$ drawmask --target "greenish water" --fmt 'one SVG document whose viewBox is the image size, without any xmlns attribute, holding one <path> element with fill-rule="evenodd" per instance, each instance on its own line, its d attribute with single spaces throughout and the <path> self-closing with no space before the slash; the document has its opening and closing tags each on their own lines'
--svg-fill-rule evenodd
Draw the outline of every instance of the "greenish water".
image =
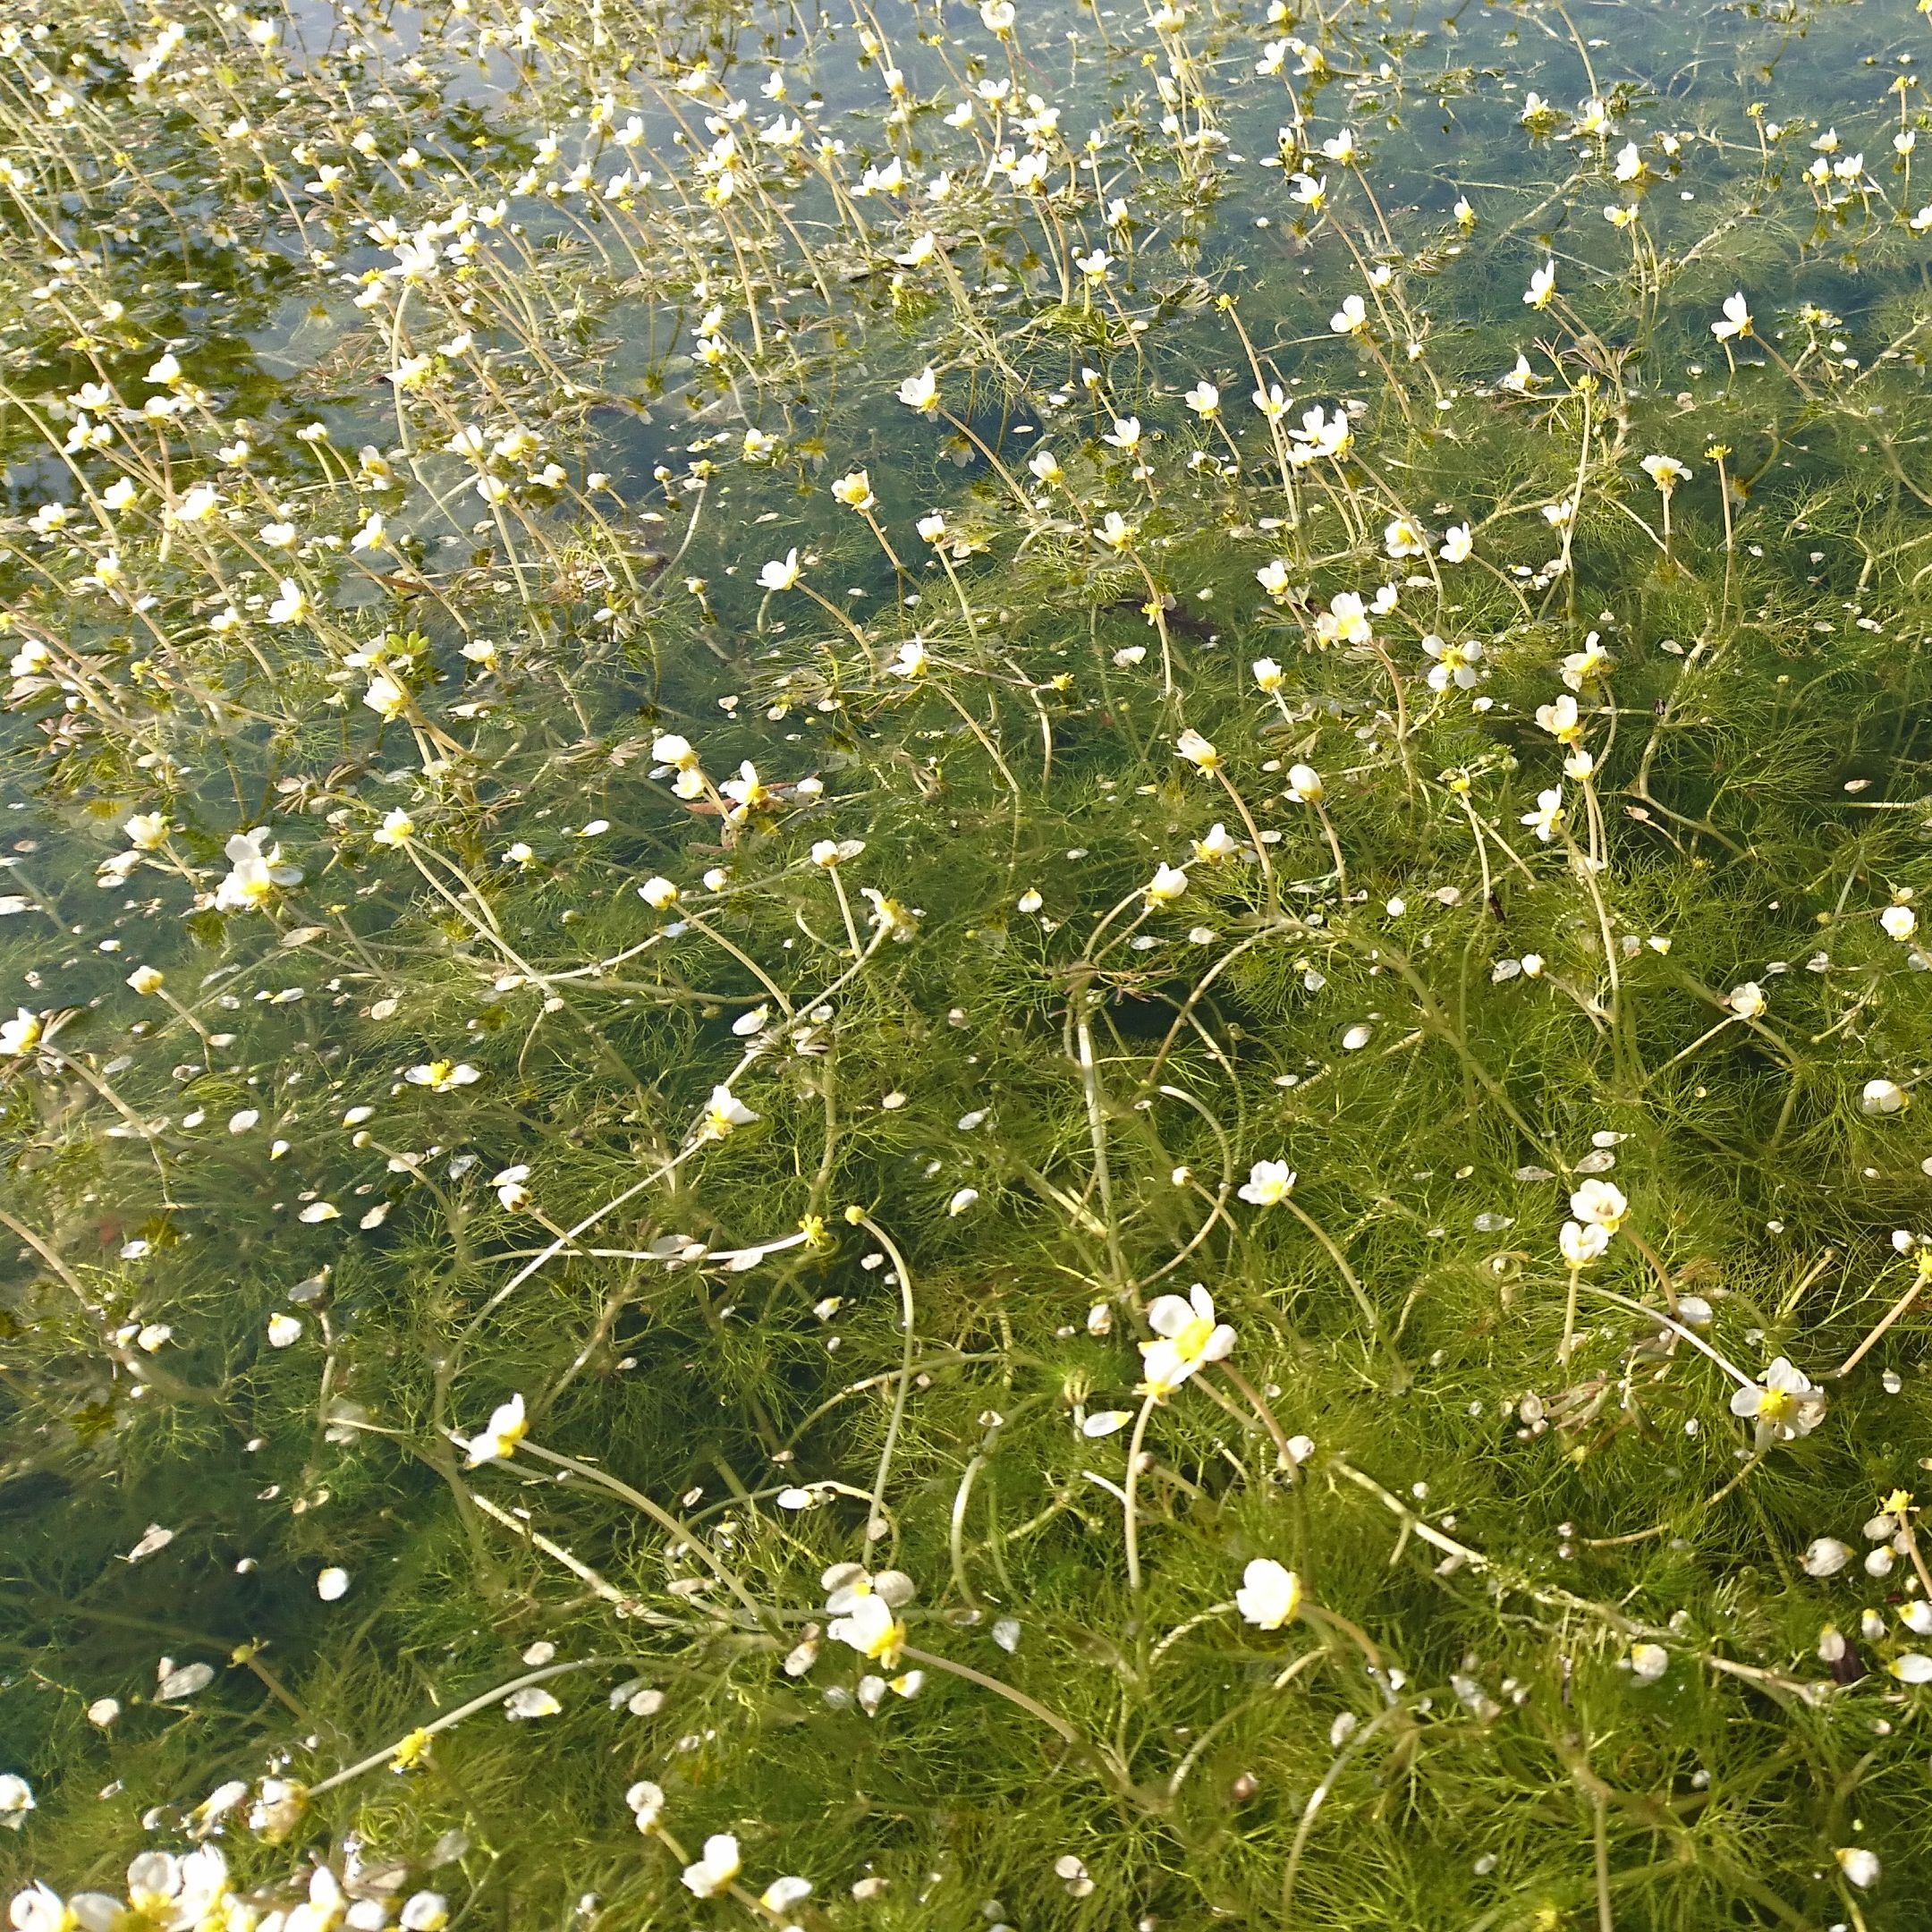
<svg viewBox="0 0 1932 1932">
<path fill-rule="evenodd" d="M 1932 1463 L 1924 1324 L 1927 776 L 1927 18 L 1904 5 L 1315 7 L 689 8 L 459 5 L 233 12 L 0 9 L 6 703 L 0 1061 L 0 1857 L 22 1932 L 102 1926 L 885 1927 L 1899 1928 L 1924 1923 L 1932 1597 L 1911 1494 Z"/>
</svg>

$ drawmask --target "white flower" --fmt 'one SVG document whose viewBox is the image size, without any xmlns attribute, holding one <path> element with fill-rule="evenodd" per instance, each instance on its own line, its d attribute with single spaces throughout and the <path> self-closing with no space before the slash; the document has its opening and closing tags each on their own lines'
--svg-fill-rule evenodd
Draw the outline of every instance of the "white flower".
<svg viewBox="0 0 1932 1932">
<path fill-rule="evenodd" d="M 1539 841 L 1547 843 L 1564 822 L 1565 814 L 1561 790 L 1556 787 L 1539 791 L 1536 810 L 1521 816 L 1520 822 L 1534 830 Z"/>
<path fill-rule="evenodd" d="M 377 673 L 372 676 L 362 699 L 364 706 L 377 712 L 385 721 L 392 721 L 408 710 L 410 700 L 408 690 L 398 679 L 384 673 Z"/>
<path fill-rule="evenodd" d="M 1854 1553 L 1850 1546 L 1832 1538 L 1818 1538 L 1808 1546 L 1801 1559 L 1801 1566 L 1806 1574 L 1816 1579 L 1825 1579 L 1836 1574 L 1846 1567 Z"/>
<path fill-rule="evenodd" d="M 625 1792 L 625 1803 L 632 1811 L 638 1830 L 648 1833 L 655 1829 L 661 1818 L 665 1803 L 665 1794 L 661 1786 L 650 1780 L 642 1780 L 632 1784 Z"/>
<path fill-rule="evenodd" d="M 1665 455 L 1655 454 L 1642 458 L 1640 465 L 1661 494 L 1668 497 L 1679 484 L 1690 479 L 1691 472 L 1682 462 Z"/>
<path fill-rule="evenodd" d="M 1192 388 L 1186 392 L 1183 399 L 1193 411 L 1205 420 L 1215 416 L 1219 409 L 1221 394 L 1217 386 L 1203 378 Z"/>
<path fill-rule="evenodd" d="M 1453 682 L 1461 690 L 1473 689 L 1480 676 L 1476 667 L 1483 655 L 1483 646 L 1473 639 L 1453 645 L 1431 633 L 1421 640 L 1426 653 L 1435 660 L 1426 679 L 1430 689 L 1443 691 Z"/>
<path fill-rule="evenodd" d="M 742 1868 L 738 1839 L 730 1834 L 715 1834 L 706 1839 L 702 1858 L 683 1868 L 682 1882 L 699 1898 L 712 1898 L 726 1892 Z"/>
<path fill-rule="evenodd" d="M 1582 733 L 1575 698 L 1565 691 L 1552 703 L 1538 707 L 1536 713 L 1537 724 L 1563 744 L 1575 743 Z"/>
<path fill-rule="evenodd" d="M 886 675 L 910 680 L 924 675 L 930 666 L 930 657 L 922 640 L 916 638 L 906 640 L 900 645 L 896 657 L 885 666 Z"/>
<path fill-rule="evenodd" d="M 323 1570 L 317 1578 L 316 1588 L 318 1597 L 325 1602 L 335 1602 L 343 1597 L 349 1590 L 351 1579 L 347 1571 L 338 1566 L 330 1566 Z"/>
<path fill-rule="evenodd" d="M 1248 1180 L 1238 1191 L 1241 1199 L 1264 1208 L 1275 1206 L 1287 1198 L 1296 1182 L 1297 1176 L 1285 1161 L 1262 1159 L 1252 1164 Z"/>
<path fill-rule="evenodd" d="M 1359 593 L 1341 592 L 1331 599 L 1329 610 L 1318 615 L 1316 622 L 1317 640 L 1325 648 L 1336 643 L 1350 645 L 1368 644 L 1372 640 L 1372 629 L 1368 619 L 1368 607 Z"/>
<path fill-rule="evenodd" d="M 917 935 L 919 911 L 907 907 L 898 900 L 875 887 L 861 887 L 861 895 L 869 901 L 873 908 L 868 922 L 877 930 L 892 936 L 895 942 L 908 943 Z"/>
<path fill-rule="evenodd" d="M 1555 293 L 1555 273 L 1554 260 L 1550 259 L 1540 268 L 1533 272 L 1529 288 L 1522 297 L 1523 303 L 1541 310 L 1548 307 Z"/>
<path fill-rule="evenodd" d="M 1767 1010 L 1768 1003 L 1759 985 L 1753 981 L 1746 981 L 1733 988 L 1724 1002 L 1732 1013 L 1741 1018 L 1750 1020 L 1758 1018 Z"/>
<path fill-rule="evenodd" d="M 1565 655 L 1562 661 L 1562 680 L 1571 691 L 1580 691 L 1586 682 L 1606 674 L 1611 665 L 1609 654 L 1601 644 L 1597 631 L 1588 633 L 1583 649 Z"/>
<path fill-rule="evenodd" d="M 1157 868 L 1153 878 L 1144 889 L 1146 902 L 1149 908 L 1171 903 L 1180 898 L 1188 889 L 1188 876 L 1185 870 L 1163 862 Z M 4 1029 L 0 1029 L 0 1036 L 4 1036 Z"/>
<path fill-rule="evenodd" d="M 1149 1308 L 1147 1319 L 1157 1339 L 1139 1343 L 1143 1358 L 1143 1392 L 1163 1397 L 1174 1392 L 1207 1363 L 1224 1359 L 1233 1350 L 1237 1337 L 1232 1326 L 1216 1321 L 1214 1301 L 1203 1284 L 1195 1284 L 1185 1299 L 1173 1294 L 1159 1296 Z"/>
<path fill-rule="evenodd" d="M 769 561 L 763 565 L 757 580 L 759 586 L 769 592 L 788 590 L 797 584 L 801 575 L 798 552 L 795 547 L 789 550 L 785 559 Z"/>
<path fill-rule="evenodd" d="M 1385 526 L 1384 538 L 1385 555 L 1397 561 L 1428 555 L 1428 541 L 1421 529 L 1408 516 L 1397 516 Z"/>
<path fill-rule="evenodd" d="M 279 1350 L 292 1345 L 301 1338 L 303 1326 L 297 1318 L 286 1312 L 277 1312 L 268 1319 L 267 1333 L 270 1346 Z"/>
<path fill-rule="evenodd" d="M 211 485 L 202 483 L 195 486 L 185 493 L 179 503 L 168 513 L 168 521 L 178 523 L 199 523 L 210 520 L 221 504 L 219 495 Z"/>
<path fill-rule="evenodd" d="M 38 1880 L 32 1886 L 15 1894 L 10 1906 L 9 1923 L 19 1932 L 72 1932 L 75 1927 L 113 1926 L 124 1916 L 119 1901 L 100 1894 L 79 1894 L 71 1905 Z M 89 1902 L 97 1902 L 102 1909 L 97 1913 L 92 1911 Z"/>
<path fill-rule="evenodd" d="M 129 1902 L 138 1913 L 165 1917 L 172 1928 L 207 1924 L 229 1891 L 226 1859 L 217 1848 L 205 1844 L 183 1856 L 150 1852 L 138 1855 L 129 1865 L 127 1875 Z"/>
<path fill-rule="evenodd" d="M 1282 666 L 1276 660 L 1264 657 L 1253 660 L 1250 666 L 1251 674 L 1258 688 L 1264 692 L 1272 694 L 1281 690 L 1285 681 L 1285 675 Z"/>
<path fill-rule="evenodd" d="M 1241 849 L 1239 841 L 1227 832 L 1224 825 L 1216 821 L 1204 837 L 1192 842 L 1192 850 L 1197 859 L 1203 862 L 1217 863 L 1233 856 Z"/>
<path fill-rule="evenodd" d="M 1196 730 L 1189 728 L 1182 731 L 1176 741 L 1176 754 L 1193 764 L 1203 772 L 1213 772 L 1221 764 L 1220 757 L 1212 742 Z"/>
<path fill-rule="evenodd" d="M 652 876 L 637 888 L 639 895 L 655 911 L 665 911 L 676 902 L 680 895 L 679 888 L 671 881 L 660 876 Z"/>
<path fill-rule="evenodd" d="M 1467 522 L 1450 526 L 1445 530 L 1438 555 L 1442 561 L 1453 564 L 1462 564 L 1471 555 L 1473 548 L 1470 527 Z"/>
<path fill-rule="evenodd" d="M 1299 802 L 1319 804 L 1325 797 L 1325 787 L 1319 774 L 1305 763 L 1296 763 L 1291 767 L 1287 779 L 1287 795 Z"/>
<path fill-rule="evenodd" d="M 293 579 L 284 578 L 279 580 L 279 596 L 269 605 L 267 614 L 270 623 L 279 624 L 292 624 L 305 621 L 309 608 L 305 592 Z"/>
<path fill-rule="evenodd" d="M 835 480 L 830 487 L 835 500 L 856 511 L 864 512 L 876 507 L 877 499 L 871 488 L 868 470 L 860 468 Z"/>
<path fill-rule="evenodd" d="M 1885 908 L 1879 915 L 1880 924 L 1888 936 L 1902 943 L 1911 938 L 1916 931 L 1916 915 L 1909 905 L 1894 904 Z"/>
<path fill-rule="evenodd" d="M 853 1599 L 846 1614 L 834 1618 L 827 1629 L 834 1641 L 844 1643 L 869 1660 L 890 1669 L 896 1665 L 904 1645 L 906 1631 L 893 1606 L 883 1594 L 874 1591 Z"/>
<path fill-rule="evenodd" d="M 726 1085 L 716 1085 L 696 1132 L 700 1141 L 722 1140 L 737 1128 L 754 1123 L 761 1117 L 739 1102 Z"/>
<path fill-rule="evenodd" d="M 1753 323 L 1744 294 L 1739 291 L 1724 300 L 1723 305 L 1724 319 L 1711 324 L 1711 333 L 1720 343 L 1750 335 L 1753 330 Z"/>
<path fill-rule="evenodd" d="M 1571 1211 L 1580 1221 L 1594 1224 L 1614 1234 L 1628 1213 L 1628 1202 L 1622 1191 L 1614 1184 L 1591 1177 L 1583 1181 L 1571 1197 Z"/>
<path fill-rule="evenodd" d="M 404 1078 L 409 1083 L 425 1087 L 438 1094 L 474 1083 L 481 1078 L 479 1072 L 469 1063 L 439 1059 L 428 1063 L 412 1066 L 406 1071 Z"/>
<path fill-rule="evenodd" d="M 308 1806 L 309 1797 L 307 1787 L 297 1780 L 269 1777 L 262 1779 L 257 1798 L 250 1808 L 247 1820 L 250 1829 L 272 1844 L 283 1843 L 296 1827 Z"/>
<path fill-rule="evenodd" d="M 506 1212 L 518 1212 L 529 1206 L 531 1197 L 525 1184 L 530 1171 L 527 1165 L 518 1164 L 501 1171 L 489 1183 L 496 1191 L 501 1206 Z"/>
<path fill-rule="evenodd" d="M 1662 1645 L 1640 1641 L 1631 1647 L 1628 1659 L 1633 1680 L 1641 1684 L 1649 1684 L 1657 1682 L 1668 1670 L 1670 1660 L 1669 1653 Z"/>
<path fill-rule="evenodd" d="M 1286 414 L 1290 406 L 1290 400 L 1278 384 L 1269 385 L 1266 391 L 1258 389 L 1252 393 L 1251 399 L 1255 406 L 1271 424 L 1280 421 Z M 1318 419 L 1320 413 L 1318 407 L 1312 414 Z M 1291 431 L 1292 436 L 1301 432 Z"/>
<path fill-rule="evenodd" d="M 1892 1080 L 1881 1077 L 1867 1081 L 1861 1090 L 1860 1101 L 1860 1111 L 1868 1116 L 1886 1116 L 1899 1114 L 1910 1105 L 1911 1095 Z M 4 1028 L 0 1026 L 0 1050 L 4 1050 Z"/>
<path fill-rule="evenodd" d="M 44 1028 L 39 1016 L 25 1007 L 20 1007 L 13 1019 L 0 1022 L 0 1055 L 14 1057 L 21 1056 L 34 1050 L 42 1038 Z"/>
<path fill-rule="evenodd" d="M 1809 1433 L 1822 1420 L 1826 1409 L 1826 1395 L 1781 1355 L 1766 1368 L 1763 1385 L 1747 1385 L 1734 1392 L 1729 1404 L 1733 1415 L 1755 1420 L 1760 1447 L 1773 1441 L 1787 1441 Z"/>
<path fill-rule="evenodd" d="M 928 416 L 936 413 L 938 404 L 937 383 L 933 369 L 928 366 L 918 375 L 903 379 L 897 391 L 897 399 L 903 404 Z"/>
<path fill-rule="evenodd" d="M 1331 317 L 1331 331 L 1339 335 L 1356 335 L 1365 332 L 1368 325 L 1364 301 L 1359 294 L 1351 293 L 1343 299 L 1341 309 Z"/>
<path fill-rule="evenodd" d="M 1845 1847 L 1835 1849 L 1834 1856 L 1846 1880 L 1853 1885 L 1861 1889 L 1868 1889 L 1876 1885 L 1881 1875 L 1881 1863 L 1877 1854 L 1864 1847 Z"/>
<path fill-rule="evenodd" d="M 1612 1235 L 1611 1228 L 1595 1221 L 1581 1222 L 1572 1220 L 1563 1224 L 1559 1234 L 1559 1248 L 1565 1263 L 1573 1268 L 1587 1267 L 1601 1258 L 1607 1250 Z"/>
<path fill-rule="evenodd" d="M 12 1773 L 0 1775 L 0 1824 L 17 1832 L 21 1828 L 28 1813 L 36 1808 L 36 1801 L 30 1786 L 23 1777 Z"/>
<path fill-rule="evenodd" d="M 527 1686 L 516 1691 L 504 1700 L 504 1707 L 506 1719 L 513 1722 L 530 1721 L 558 1714 L 564 1707 L 552 1692 L 541 1686 Z"/>
<path fill-rule="evenodd" d="M 475 1467 L 489 1462 L 508 1460 L 529 1430 L 522 1394 L 517 1394 L 494 1410 L 484 1430 L 466 1443 L 466 1467 Z"/>
<path fill-rule="evenodd" d="M 1235 1594 L 1235 1604 L 1245 1621 L 1263 1630 L 1279 1630 L 1295 1616 L 1302 1598 L 1302 1586 L 1297 1574 L 1273 1559 L 1261 1558 L 1250 1561 L 1244 1570 L 1243 1582 Z"/>
<path fill-rule="evenodd" d="M 947 1212 L 950 1217 L 957 1217 L 965 1213 L 977 1203 L 980 1197 L 978 1190 L 970 1187 L 963 1187 L 954 1192 L 948 1202 Z"/>
</svg>

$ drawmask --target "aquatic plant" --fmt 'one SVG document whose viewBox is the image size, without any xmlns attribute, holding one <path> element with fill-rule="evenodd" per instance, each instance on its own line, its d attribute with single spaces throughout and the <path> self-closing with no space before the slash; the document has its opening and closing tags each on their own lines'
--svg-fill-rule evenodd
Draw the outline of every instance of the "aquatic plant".
<svg viewBox="0 0 1932 1932">
<path fill-rule="evenodd" d="M 1932 810 L 1917 682 L 1928 626 L 1924 14 L 1898 3 L 1719 12 L 1524 3 L 1428 20 L 1368 4 L 657 6 L 618 0 L 155 13 L 13 2 L 0 16 L 7 799 L 0 1213 L 0 1823 L 17 1927 L 656 1926 L 1912 1927 L 1932 1875 L 1923 1806 L 1932 1599 L 1912 1487 L 1932 1464 L 1921 1046 L 1932 1006 L 1918 905 Z"/>
</svg>

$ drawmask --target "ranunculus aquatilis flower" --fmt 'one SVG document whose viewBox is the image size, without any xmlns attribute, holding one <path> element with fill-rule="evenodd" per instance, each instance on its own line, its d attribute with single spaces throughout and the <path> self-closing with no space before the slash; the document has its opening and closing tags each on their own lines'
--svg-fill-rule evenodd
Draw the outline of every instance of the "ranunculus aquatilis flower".
<svg viewBox="0 0 1932 1932">
<path fill-rule="evenodd" d="M 1278 1630 L 1295 1617 L 1302 1599 L 1302 1587 L 1297 1574 L 1273 1559 L 1260 1558 L 1250 1562 L 1244 1570 L 1243 1582 L 1235 1594 L 1236 1606 L 1245 1621 L 1263 1630 Z"/>
<path fill-rule="evenodd" d="M 1216 1320 L 1214 1301 L 1204 1284 L 1194 1284 L 1186 1298 L 1173 1294 L 1158 1297 L 1148 1309 L 1148 1319 L 1157 1339 L 1140 1344 L 1143 1357 L 1144 1390 L 1164 1397 L 1180 1387 L 1205 1364 L 1224 1359 L 1235 1345 L 1236 1335 L 1232 1326 Z"/>
<path fill-rule="evenodd" d="M 1729 1403 L 1732 1414 L 1755 1421 L 1759 1445 L 1775 1441 L 1787 1441 L 1809 1433 L 1824 1417 L 1827 1399 L 1805 1375 L 1780 1355 L 1767 1366 L 1762 1384 L 1749 1384 L 1734 1392 Z"/>
</svg>

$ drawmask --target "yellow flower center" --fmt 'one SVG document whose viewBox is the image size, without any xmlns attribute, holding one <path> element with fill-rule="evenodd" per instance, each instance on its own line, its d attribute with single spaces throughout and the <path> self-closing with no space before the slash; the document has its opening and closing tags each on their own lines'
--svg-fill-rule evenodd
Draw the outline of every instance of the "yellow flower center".
<svg viewBox="0 0 1932 1932">
<path fill-rule="evenodd" d="M 1175 1351 L 1183 1360 L 1197 1360 L 1201 1359 L 1216 1326 L 1212 1318 L 1195 1316 L 1172 1340 Z"/>
</svg>

